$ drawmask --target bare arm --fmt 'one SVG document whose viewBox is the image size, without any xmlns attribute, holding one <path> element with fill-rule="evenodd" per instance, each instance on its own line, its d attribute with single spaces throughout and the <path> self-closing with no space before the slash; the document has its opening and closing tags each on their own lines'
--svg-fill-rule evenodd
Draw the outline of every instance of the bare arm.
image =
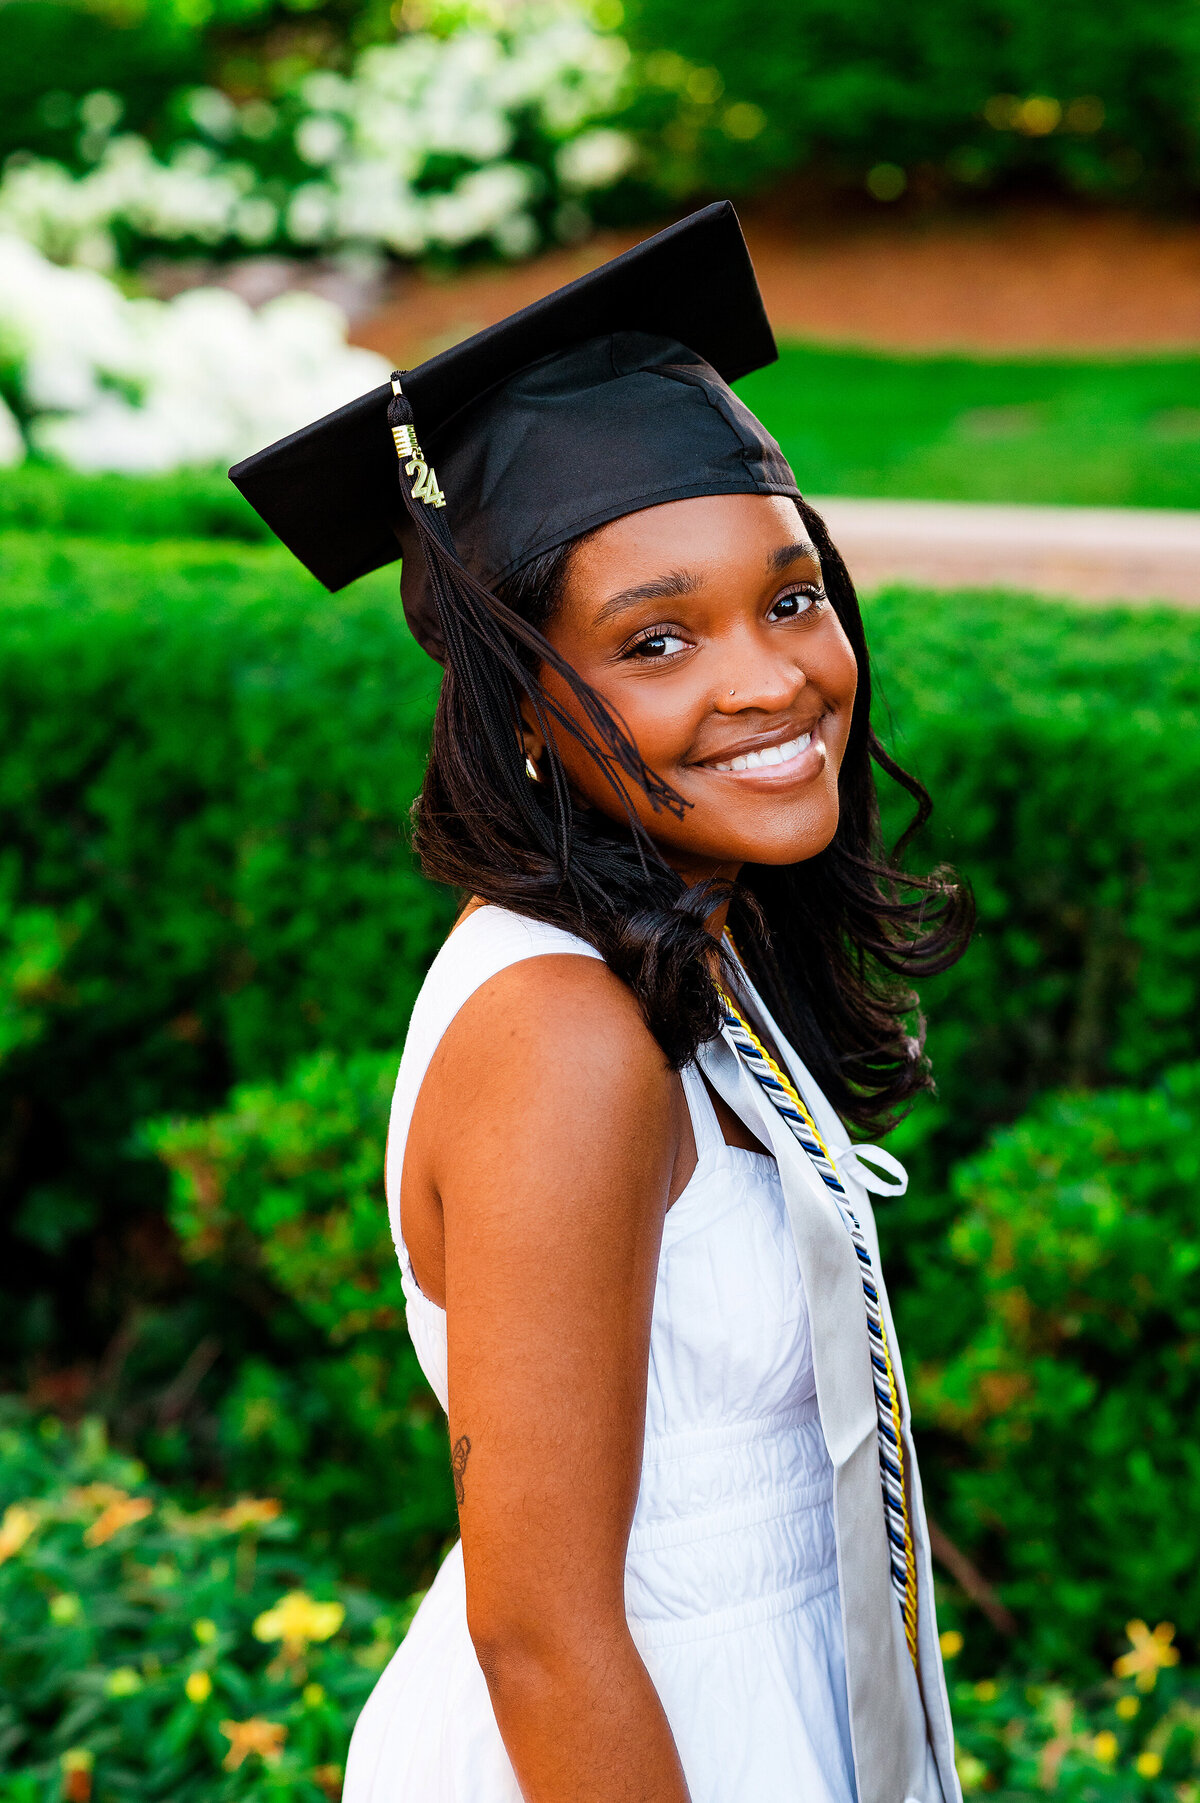
<svg viewBox="0 0 1200 1803">
<path fill-rule="evenodd" d="M 547 955 L 504 971 L 470 1000 L 445 1036 L 423 1086 L 408 1148 L 440 1199 L 444 1233 L 452 1459 L 464 1550 L 469 1626 L 505 1744 L 527 1803 L 687 1803 L 686 1784 L 663 1708 L 630 1637 L 624 1607 L 624 1561 L 640 1473 L 652 1303 L 660 1239 L 678 1147 L 678 1087 L 624 987 L 598 961 Z"/>
</svg>

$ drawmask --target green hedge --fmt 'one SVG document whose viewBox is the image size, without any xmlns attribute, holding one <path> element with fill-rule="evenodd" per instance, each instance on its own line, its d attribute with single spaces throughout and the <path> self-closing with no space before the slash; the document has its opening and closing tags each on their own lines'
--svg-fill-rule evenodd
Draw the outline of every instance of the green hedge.
<svg viewBox="0 0 1200 1803">
<path fill-rule="evenodd" d="M 1051 1095 L 951 1175 L 947 1229 L 905 1283 L 892 1270 L 932 1508 L 953 1539 L 986 1573 L 1017 1620 L 1027 1670 L 1086 1672 L 1096 1654 L 1112 1657 L 1130 1617 L 1200 1621 L 1200 1575 L 1192 1500 L 1200 1483 L 1200 1450 L 1190 1429 L 1200 1407 L 1200 1243 L 1192 1219 L 1200 1165 L 1200 1064 L 1190 1064 L 1153 1089 Z M 402 1326 L 400 1282 L 378 1184 L 378 1153 L 393 1065 L 389 1058 L 322 1054 L 302 1062 L 283 1084 L 240 1087 L 215 1117 L 159 1123 L 148 1137 L 173 1174 L 171 1218 L 187 1256 L 245 1295 L 263 1278 L 301 1310 L 326 1348 L 319 1379 L 277 1377 L 274 1396 L 292 1409 L 263 1415 L 259 1393 L 236 1394 L 224 1410 L 224 1451 L 230 1470 L 254 1482 L 263 1441 L 271 1481 L 307 1521 L 327 1532 L 339 1507 L 355 1522 L 349 1552 L 372 1575 L 397 1567 L 411 1575 L 453 1525 L 442 1422 L 419 1380 Z M 945 1621 L 963 1625 L 977 1643 L 972 1665 L 1012 1654 L 950 1584 Z M 331 1431 L 312 1434 L 313 1399 L 337 1386 L 351 1403 Z"/>
<path fill-rule="evenodd" d="M 220 1461 L 231 1482 L 279 1490 L 323 1540 L 337 1540 L 343 1557 L 381 1586 L 427 1578 L 440 1546 L 456 1532 L 443 1417 L 419 1370 L 404 1324 L 404 1300 L 381 1187 L 381 1156 L 397 1062 L 395 1052 L 338 1056 L 326 1051 L 301 1060 L 282 1083 L 239 1086 L 215 1116 L 152 1123 L 142 1137 L 172 1171 L 171 1223 L 187 1260 L 210 1282 L 229 1288 L 250 1309 L 263 1309 L 265 1297 L 287 1297 L 311 1332 L 308 1347 L 298 1360 L 246 1359 L 219 1410 Z"/>
<path fill-rule="evenodd" d="M 717 192 L 801 166 L 859 186 L 873 168 L 880 198 L 895 198 L 898 173 L 917 191 L 972 190 L 1048 176 L 1075 191 L 1099 196 L 1195 191 L 1200 181 L 1200 146 L 1194 98 L 1200 79 L 1200 19 L 1187 0 L 1123 0 L 1100 11 L 1085 0 L 1062 0 L 1050 9 L 1034 0 L 915 0 L 901 8 L 881 0 L 763 0 L 749 12 L 736 0 L 625 0 L 627 31 L 639 48 L 671 52 L 718 72 L 728 109 L 701 130 L 701 165 Z M 745 115 L 729 117 L 728 106 L 757 107 L 762 123 L 757 133 Z"/>
<path fill-rule="evenodd" d="M 1001 1578 L 1001 1591 L 1025 1629 L 1025 1644 L 1042 1668 L 1069 1669 L 1091 1645 L 1112 1645 L 1128 1615 L 1168 1616 L 1194 1633 L 1200 1616 L 1195 1500 L 1200 1483 L 1200 1450 L 1193 1429 L 1200 1407 L 1200 1253 L 1194 1206 L 1200 1175 L 1200 1063 L 1178 1068 L 1150 1091 L 1122 1089 L 1048 1096 L 953 1174 L 952 1195 L 958 1210 L 944 1263 L 926 1266 L 920 1286 L 904 1299 L 909 1343 L 915 1353 L 914 1416 L 935 1438 L 934 1489 L 944 1526 Z M 939 1357 L 951 1321 L 959 1324 L 956 1342 Z"/>
<path fill-rule="evenodd" d="M 446 1518 L 442 1453 L 399 1338 L 376 1323 L 329 1352 L 328 1325 L 291 1271 L 228 1252 L 185 1268 L 165 1224 L 166 1178 L 139 1128 L 152 1117 L 224 1114 L 231 1085 L 285 1084 L 273 1132 L 282 1146 L 309 1084 L 328 1083 L 330 1157 L 341 1170 L 348 1114 L 333 1107 L 344 1058 L 363 1053 L 355 1105 L 377 1122 L 421 972 L 448 925 L 453 901 L 417 877 L 404 838 L 438 676 L 404 631 L 392 572 L 331 600 L 281 550 L 247 545 L 133 545 L 12 533 L 0 538 L 0 979 L 0 1118 L 4 1139 L 4 1356 L 8 1371 L 69 1397 L 77 1363 L 97 1358 L 115 1421 L 163 1470 L 200 1480 L 230 1470 L 252 1483 L 286 1467 L 314 1530 L 356 1533 L 355 1568 L 370 1572 L 402 1526 L 412 1571 L 423 1569 Z M 865 610 L 880 672 L 881 723 L 938 801 L 920 860 L 949 857 L 975 884 L 982 927 L 969 959 L 927 989 L 931 1046 L 942 1089 L 896 1136 L 915 1176 L 910 1196 L 881 1222 L 900 1313 L 936 1288 L 938 1310 L 904 1325 L 911 1344 L 944 1361 L 970 1338 L 974 1303 L 948 1261 L 946 1170 L 1046 1089 L 1152 1080 L 1164 1067 L 1196 1057 L 1200 946 L 1190 828 L 1200 775 L 1200 618 L 1182 614 L 1075 609 L 1016 597 L 891 591 Z M 378 1127 L 355 1150 L 354 1209 L 381 1208 L 372 1173 Z M 415 1481 L 385 1520 L 388 1458 Z M 322 1051 L 339 1055 L 329 1073 L 298 1063 Z M 350 1522 L 357 1471 L 371 1505 Z M 367 1452 L 379 1409 L 392 1425 Z"/>
<path fill-rule="evenodd" d="M 275 543 L 274 536 L 222 471 L 185 470 L 165 475 L 132 477 L 113 473 L 87 474 L 49 465 L 32 462 L 4 470 L 0 482 L 0 531 L 47 531 L 70 536 L 97 536 L 127 541 L 145 539 L 239 540 Z"/>
<path fill-rule="evenodd" d="M 399 1047 L 421 973 L 446 927 L 452 903 L 416 878 L 404 835 L 436 687 L 436 668 L 414 649 L 401 623 L 394 575 L 361 586 L 348 602 L 332 602 L 280 549 L 58 542 L 45 535 L 6 537 L 0 547 L 0 713 L 4 729 L 0 762 L 0 950 L 10 965 L 35 925 L 54 968 L 52 981 L 24 980 L 20 1042 L 0 1067 L 12 1300 L 2 1332 L 8 1356 L 85 1353 L 116 1330 L 125 1311 L 171 1291 L 173 1253 L 153 1224 L 161 1218 L 162 1182 L 129 1138 L 136 1122 L 174 1107 L 199 1112 L 218 1106 L 233 1079 L 277 1072 L 314 1045 Z"/>
</svg>

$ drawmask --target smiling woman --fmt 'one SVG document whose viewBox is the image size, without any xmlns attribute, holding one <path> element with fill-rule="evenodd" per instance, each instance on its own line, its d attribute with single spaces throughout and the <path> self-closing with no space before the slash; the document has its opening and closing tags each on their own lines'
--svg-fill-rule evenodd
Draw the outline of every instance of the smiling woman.
<svg viewBox="0 0 1200 1803">
<path fill-rule="evenodd" d="M 778 447 L 726 384 L 775 354 L 735 217 L 726 205 L 706 212 L 238 468 L 234 478 L 277 531 L 333 587 L 403 552 L 402 597 L 413 632 L 446 666 L 415 830 L 424 869 L 464 892 L 463 916 L 430 970 L 411 1021 L 393 1103 L 386 1186 L 415 1347 L 448 1417 L 461 1535 L 358 1723 L 346 1777 L 348 1803 L 751 1803 L 788 1795 L 824 1803 L 957 1803 L 920 1487 L 868 1191 L 903 1187 L 904 1172 L 883 1150 L 851 1147 L 845 1123 L 884 1125 L 929 1080 L 908 975 L 946 966 L 966 943 L 970 905 L 947 876 L 902 876 L 880 845 L 874 765 L 929 805 L 871 734 L 869 659 L 853 587 L 820 519 L 802 500 Z"/>
<path fill-rule="evenodd" d="M 789 498 L 737 494 L 685 499 L 626 516 L 597 530 L 568 560 L 560 605 L 545 629 L 552 643 L 624 723 L 646 761 L 686 803 L 681 814 L 658 817 L 633 794 L 634 809 L 677 873 L 696 884 L 722 877 L 732 881 L 744 863 L 795 864 L 826 849 L 838 821 L 838 775 L 848 739 L 857 682 L 856 657 L 823 586 L 820 558 Z M 573 738 L 560 746 L 573 786 L 603 811 L 607 800 L 594 781 L 595 764 Z M 541 756 L 537 730 L 526 727 L 527 750 Z M 665 573 L 642 583 L 626 579 L 648 569 Z"/>
</svg>

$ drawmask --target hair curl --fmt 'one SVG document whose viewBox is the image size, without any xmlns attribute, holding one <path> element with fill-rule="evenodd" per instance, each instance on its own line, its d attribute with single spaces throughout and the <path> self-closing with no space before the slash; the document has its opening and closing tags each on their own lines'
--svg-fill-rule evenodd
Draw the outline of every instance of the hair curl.
<svg viewBox="0 0 1200 1803">
<path fill-rule="evenodd" d="M 788 867 L 744 866 L 734 887 L 688 886 L 667 864 L 629 806 L 629 780 L 646 789 L 657 807 L 678 801 L 649 771 L 599 698 L 571 671 L 593 731 L 570 721 L 542 688 L 540 668 L 562 664 L 542 635 L 561 600 L 577 540 L 529 563 L 490 596 L 482 629 L 456 632 L 436 713 L 425 783 L 414 811 L 415 843 L 426 874 L 486 900 L 576 933 L 591 943 L 634 992 L 650 1030 L 674 1069 L 688 1062 L 720 1028 L 708 920 L 716 900 L 730 894 L 730 924 L 744 962 L 768 1005 L 841 1116 L 861 1131 L 884 1132 L 932 1082 L 913 979 L 943 971 L 965 951 L 974 919 L 970 892 L 945 868 L 920 877 L 900 868 L 905 846 L 932 810 L 927 790 L 893 760 L 870 727 L 871 667 L 854 586 L 819 514 L 797 502 L 821 559 L 827 593 L 858 660 L 858 688 L 839 781 L 840 819 L 832 844 L 812 858 Z M 625 806 L 624 828 L 581 801 L 571 790 L 549 731 L 544 783 L 528 782 L 519 736 L 521 694 L 545 726 L 552 718 L 587 746 Z M 890 856 L 883 847 L 873 765 L 903 787 L 916 803 L 915 817 Z"/>
</svg>

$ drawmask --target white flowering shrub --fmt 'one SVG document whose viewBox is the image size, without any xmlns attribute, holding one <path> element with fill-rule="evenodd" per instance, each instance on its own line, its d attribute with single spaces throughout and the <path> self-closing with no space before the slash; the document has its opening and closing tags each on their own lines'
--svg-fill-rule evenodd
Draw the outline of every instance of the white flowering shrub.
<svg viewBox="0 0 1200 1803">
<path fill-rule="evenodd" d="M 624 103 L 630 55 L 622 37 L 599 28 L 574 0 L 474 0 L 468 6 L 437 0 L 425 28 L 362 51 L 350 73 L 311 72 L 276 105 L 258 99 L 239 106 L 215 88 L 192 90 L 183 100 L 191 134 L 160 156 L 137 134 L 100 136 L 91 169 L 78 176 L 49 159 L 11 158 L 0 185 L 0 231 L 19 234 L 55 260 L 108 268 L 152 245 L 230 249 L 375 247 L 399 257 L 456 256 L 473 247 L 519 258 L 548 240 L 578 237 L 588 228 L 587 196 L 611 188 L 631 171 L 639 154 L 633 137 L 612 123 Z"/>
<path fill-rule="evenodd" d="M 384 358 L 346 344 L 344 318 L 332 304 L 308 294 L 285 295 L 255 311 L 223 289 L 195 289 L 168 302 L 126 298 L 110 280 L 93 270 L 57 267 L 23 239 L 0 238 L 0 463 L 17 463 L 30 451 L 82 469 L 140 473 L 232 462 L 381 383 L 389 371 Z"/>
</svg>

